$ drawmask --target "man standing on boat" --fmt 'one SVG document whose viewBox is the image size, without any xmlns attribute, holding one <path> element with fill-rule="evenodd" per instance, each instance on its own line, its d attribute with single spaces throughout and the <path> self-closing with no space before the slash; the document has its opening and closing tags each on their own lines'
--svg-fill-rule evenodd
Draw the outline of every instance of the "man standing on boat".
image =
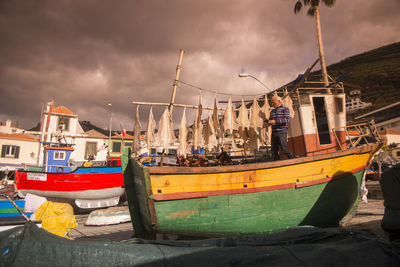
<svg viewBox="0 0 400 267">
<path fill-rule="evenodd" d="M 272 96 L 272 103 L 275 108 L 271 111 L 269 120 L 266 120 L 268 124 L 272 125 L 271 148 L 274 160 L 280 160 L 279 151 L 279 146 L 282 152 L 282 153 L 286 155 L 290 160 L 293 156 L 289 150 L 287 146 L 287 139 L 288 125 L 290 117 L 290 113 L 289 108 L 282 105 L 282 99 L 277 95 Z"/>
</svg>

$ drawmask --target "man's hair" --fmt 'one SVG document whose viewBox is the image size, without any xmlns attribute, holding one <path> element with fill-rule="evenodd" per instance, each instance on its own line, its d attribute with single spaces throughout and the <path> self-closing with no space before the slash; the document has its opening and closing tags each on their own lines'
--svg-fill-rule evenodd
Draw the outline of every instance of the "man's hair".
<svg viewBox="0 0 400 267">
<path fill-rule="evenodd" d="M 278 95 L 274 95 L 273 97 L 272 95 L 272 99 L 275 99 L 281 102 L 282 102 L 281 96 L 280 98 Z"/>
</svg>

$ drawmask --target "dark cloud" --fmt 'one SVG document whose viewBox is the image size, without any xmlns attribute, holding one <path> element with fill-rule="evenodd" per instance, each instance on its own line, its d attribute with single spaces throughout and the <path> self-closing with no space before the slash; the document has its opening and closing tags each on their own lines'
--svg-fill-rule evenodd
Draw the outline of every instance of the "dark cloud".
<svg viewBox="0 0 400 267">
<path fill-rule="evenodd" d="M 109 1 L 31 0 L 17 1 L 5 0 L 0 2 L 0 91 L 0 120 L 17 120 L 26 128 L 34 126 L 39 120 L 41 106 L 52 99 L 59 105 L 64 105 L 79 114 L 80 120 L 89 120 L 100 127 L 108 128 L 109 114 L 107 103 L 112 103 L 113 127 L 117 130 L 120 123 L 132 130 L 135 110 L 130 101 L 169 102 L 180 47 L 185 49 L 181 74 L 181 80 L 200 87 L 233 94 L 260 94 L 266 90 L 258 83 L 250 79 L 238 79 L 237 74 L 243 70 L 257 77 L 269 87 L 274 88 L 294 78 L 314 61 L 318 56 L 313 18 L 306 16 L 305 11 L 295 15 L 293 11 L 294 0 L 257 1 L 253 0 L 239 1 L 214 0 L 192 1 L 177 0 L 135 1 Z M 321 7 L 321 20 L 327 64 L 334 63 L 352 55 L 400 40 L 400 2 L 396 0 L 345 1 L 339 0 L 333 8 Z M 200 90 L 181 84 L 178 90 L 176 103 L 197 104 Z M 204 105 L 211 105 L 214 94 L 203 91 L 202 96 Z M 140 111 L 144 128 L 149 108 L 144 106 Z M 157 121 L 163 109 L 155 106 L 154 111 Z M 178 122 L 181 110 L 176 108 L 175 117 Z M 193 111 L 189 111 L 187 121 L 192 121 Z"/>
</svg>

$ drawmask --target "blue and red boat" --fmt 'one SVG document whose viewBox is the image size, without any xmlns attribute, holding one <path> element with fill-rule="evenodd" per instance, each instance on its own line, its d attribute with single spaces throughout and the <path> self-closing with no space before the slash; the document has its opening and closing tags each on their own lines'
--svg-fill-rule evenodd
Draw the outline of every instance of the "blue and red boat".
<svg viewBox="0 0 400 267">
<path fill-rule="evenodd" d="M 19 196 L 23 197 L 28 193 L 44 197 L 51 200 L 72 200 L 77 207 L 82 208 L 97 208 L 117 205 L 125 192 L 123 187 L 124 183 L 119 159 L 108 160 L 103 166 L 89 166 L 92 164 L 85 164 L 79 167 L 73 167 L 69 161 L 71 154 L 74 149 L 70 146 L 53 145 L 44 147 L 45 162 L 41 168 L 33 168 L 25 170 L 18 170 L 15 172 L 16 182 L 16 186 Z"/>
</svg>

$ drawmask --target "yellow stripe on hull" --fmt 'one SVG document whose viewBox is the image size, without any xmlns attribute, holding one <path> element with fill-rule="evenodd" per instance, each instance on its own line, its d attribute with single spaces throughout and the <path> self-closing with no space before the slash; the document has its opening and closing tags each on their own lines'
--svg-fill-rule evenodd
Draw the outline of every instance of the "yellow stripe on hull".
<svg viewBox="0 0 400 267">
<path fill-rule="evenodd" d="M 178 174 L 150 174 L 151 187 L 153 195 L 162 194 L 169 194 L 197 192 L 235 190 L 243 189 L 244 185 L 248 189 L 275 186 L 279 186 L 287 184 L 300 183 L 309 182 L 329 177 L 333 177 L 365 167 L 372 153 L 365 153 L 363 154 L 355 154 L 316 161 L 305 162 L 291 165 L 252 170 L 233 172 Z"/>
</svg>

